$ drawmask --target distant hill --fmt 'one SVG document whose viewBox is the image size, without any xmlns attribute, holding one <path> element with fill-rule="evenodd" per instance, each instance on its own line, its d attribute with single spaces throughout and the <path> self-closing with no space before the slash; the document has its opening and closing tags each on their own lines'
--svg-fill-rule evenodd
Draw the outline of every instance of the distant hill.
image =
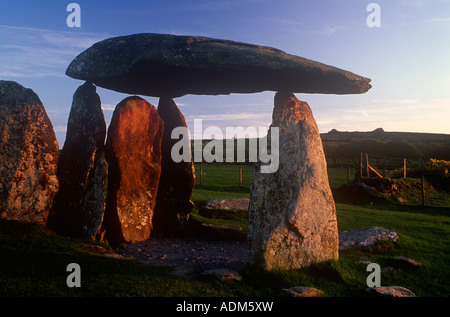
<svg viewBox="0 0 450 317">
<path fill-rule="evenodd" d="M 322 133 L 321 136 L 324 148 L 327 156 L 342 154 L 349 150 L 356 151 L 359 146 L 362 150 L 377 152 L 373 155 L 381 155 L 383 151 L 388 152 L 397 150 L 394 156 L 400 155 L 402 150 L 405 152 L 403 157 L 416 156 L 423 158 L 433 158 L 450 160 L 450 134 L 421 133 L 413 132 L 385 132 L 381 127 L 373 131 L 367 132 L 344 132 L 333 129 L 327 133 Z M 391 155 L 394 153 L 383 153 L 383 155 Z"/>
<path fill-rule="evenodd" d="M 365 132 L 344 132 L 334 129 L 326 133 L 322 133 L 321 136 L 326 158 L 331 160 L 342 159 L 349 159 L 354 160 L 362 151 L 372 156 L 403 159 L 404 158 L 416 160 L 433 158 L 443 160 L 450 160 L 450 134 L 419 133 L 413 132 L 385 132 L 381 127 L 373 131 Z M 245 139 L 245 156 L 247 161 L 249 153 L 249 142 L 257 140 L 250 138 Z M 223 161 L 225 161 L 226 153 L 226 141 L 223 139 Z M 237 149 L 237 139 L 234 139 L 234 151 L 236 157 Z M 202 142 L 202 147 L 212 141 L 204 139 Z M 194 149 L 194 140 L 192 140 L 191 148 Z"/>
</svg>

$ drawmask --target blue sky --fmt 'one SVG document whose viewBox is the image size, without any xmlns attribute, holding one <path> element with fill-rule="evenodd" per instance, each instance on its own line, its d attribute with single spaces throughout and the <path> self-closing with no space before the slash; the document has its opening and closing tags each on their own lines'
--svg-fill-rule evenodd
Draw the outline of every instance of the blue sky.
<svg viewBox="0 0 450 317">
<path fill-rule="evenodd" d="M 186 35 L 200 35 L 275 47 L 289 53 L 348 70 L 372 79 L 373 88 L 366 94 L 345 96 L 296 94 L 297 98 L 309 102 L 321 133 L 335 128 L 341 131 L 368 131 L 381 127 L 386 131 L 408 131 L 413 132 L 450 133 L 450 0 L 397 0 L 375 1 L 353 0 L 318 0 L 312 1 L 290 0 L 258 0 L 140 1 L 136 0 L 120 1 L 91 0 L 87 1 L 44 1 L 0 0 L 0 79 L 15 81 L 35 91 L 43 102 L 52 121 L 61 148 L 65 138 L 65 130 L 74 92 L 83 82 L 65 76 L 65 71 L 72 59 L 95 42 L 111 37 L 146 32 Z M 216 126 L 225 131 L 225 127 L 269 127 L 271 120 L 274 92 L 220 96 L 184 96 L 175 100 L 186 118 L 192 134 L 194 119 L 203 119 L 203 127 Z M 108 124 L 114 108 L 126 95 L 98 88 L 105 116 Z M 81 10 L 81 28 L 68 28 L 66 6 L 72 2 L 79 3 Z M 381 27 L 369 28 L 365 20 L 370 13 L 365 9 L 372 1 L 380 5 Z M 157 107 L 158 98 L 143 97 Z"/>
</svg>

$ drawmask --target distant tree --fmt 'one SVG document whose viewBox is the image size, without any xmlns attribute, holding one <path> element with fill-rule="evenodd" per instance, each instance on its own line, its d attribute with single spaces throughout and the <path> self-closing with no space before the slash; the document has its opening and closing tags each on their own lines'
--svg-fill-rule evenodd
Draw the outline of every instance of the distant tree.
<svg viewBox="0 0 450 317">
<path fill-rule="evenodd" d="M 416 159 L 421 157 L 421 153 L 419 152 L 415 146 L 409 143 L 400 141 L 391 141 L 385 144 L 385 155 L 389 157 L 402 158 L 407 158 Z"/>
<path fill-rule="evenodd" d="M 336 147 L 324 147 L 324 153 L 327 160 L 330 160 L 334 161 L 342 157 L 340 152 L 338 148 Z"/>
<path fill-rule="evenodd" d="M 359 156 L 361 152 L 363 153 L 367 153 L 374 156 L 384 156 L 394 158 L 408 158 L 415 159 L 421 157 L 421 153 L 417 149 L 415 146 L 409 143 L 400 141 L 392 141 L 385 143 L 377 139 L 365 139 L 356 141 L 346 144 L 340 145 L 337 149 L 337 153 L 333 154 L 342 158 L 347 158 L 352 159 Z"/>
<path fill-rule="evenodd" d="M 422 149 L 423 156 L 425 159 L 429 158 L 433 158 L 437 159 L 450 161 L 450 141 L 446 142 L 445 142 L 438 144 L 426 144 L 421 146 L 421 151 Z"/>
<path fill-rule="evenodd" d="M 366 139 L 362 140 L 356 141 L 350 143 L 341 145 L 338 147 L 338 151 L 341 157 L 344 158 L 354 159 L 356 157 L 362 152 L 367 153 L 374 155 L 383 155 L 383 147 L 384 143 L 379 140 L 375 139 Z"/>
</svg>

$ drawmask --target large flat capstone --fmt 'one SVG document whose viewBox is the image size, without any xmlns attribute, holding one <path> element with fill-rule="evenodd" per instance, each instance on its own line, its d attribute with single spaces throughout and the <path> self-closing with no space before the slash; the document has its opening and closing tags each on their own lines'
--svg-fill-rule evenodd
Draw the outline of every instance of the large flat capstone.
<svg viewBox="0 0 450 317">
<path fill-rule="evenodd" d="M 287 91 L 295 93 L 356 94 L 367 92 L 371 87 L 369 79 L 344 70 L 301 57 L 288 54 L 275 48 L 232 41 L 195 36 L 181 36 L 147 33 L 142 33 L 106 39 L 95 44 L 77 56 L 68 67 L 66 74 L 72 78 L 89 81 L 101 87 L 125 93 L 158 97 L 162 96 L 177 97 L 187 94 L 214 95 L 236 93 L 253 93 L 265 91 Z"/>
</svg>

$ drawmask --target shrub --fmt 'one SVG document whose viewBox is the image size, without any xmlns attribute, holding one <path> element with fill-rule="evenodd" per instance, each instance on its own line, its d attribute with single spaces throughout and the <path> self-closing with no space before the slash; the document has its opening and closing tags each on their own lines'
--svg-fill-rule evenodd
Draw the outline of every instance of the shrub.
<svg viewBox="0 0 450 317">
<path fill-rule="evenodd" d="M 430 161 L 426 166 L 426 171 L 427 175 L 441 177 L 449 177 L 450 163 L 450 161 L 440 160 L 434 159 L 430 159 Z"/>
<path fill-rule="evenodd" d="M 424 176 L 430 177 L 445 178 L 450 177 L 450 161 L 440 160 L 434 159 L 430 159 L 425 165 L 424 163 L 423 170 Z M 417 167 L 415 168 L 407 168 L 406 173 L 408 177 L 421 177 L 422 171 L 422 167 Z M 391 178 L 399 178 L 403 177 L 403 169 L 401 168 L 395 170 L 391 172 Z"/>
</svg>

